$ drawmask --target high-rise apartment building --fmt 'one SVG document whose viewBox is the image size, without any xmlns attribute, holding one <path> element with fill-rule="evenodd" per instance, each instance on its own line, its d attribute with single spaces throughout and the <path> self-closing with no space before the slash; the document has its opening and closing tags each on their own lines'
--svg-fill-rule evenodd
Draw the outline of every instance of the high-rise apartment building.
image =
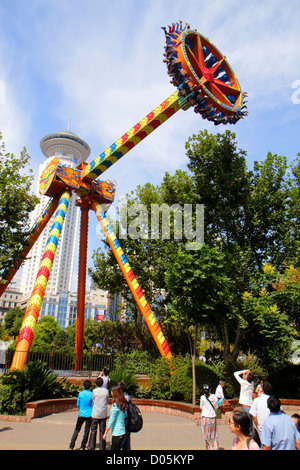
<svg viewBox="0 0 300 470">
<path fill-rule="evenodd" d="M 73 193 L 71 197 L 57 248 L 53 265 L 47 286 L 46 293 L 55 295 L 61 292 L 71 292 L 75 259 L 76 255 L 77 242 L 79 227 L 80 210 L 75 204 L 75 194 Z M 31 216 L 32 224 L 36 221 L 49 201 L 49 197 L 40 195 L 39 190 L 39 184 L 40 176 L 52 157 L 58 157 L 62 165 L 70 167 L 74 169 L 82 162 L 86 160 L 90 154 L 90 149 L 89 145 L 68 129 L 68 130 L 55 133 L 47 136 L 42 139 L 40 143 L 41 149 L 46 158 L 45 162 L 39 166 L 38 183 L 36 193 L 40 198 L 40 202 L 35 208 Z M 23 264 L 21 283 L 21 290 L 25 295 L 31 293 L 45 248 L 53 221 L 53 216 L 30 251 L 28 256 Z"/>
</svg>

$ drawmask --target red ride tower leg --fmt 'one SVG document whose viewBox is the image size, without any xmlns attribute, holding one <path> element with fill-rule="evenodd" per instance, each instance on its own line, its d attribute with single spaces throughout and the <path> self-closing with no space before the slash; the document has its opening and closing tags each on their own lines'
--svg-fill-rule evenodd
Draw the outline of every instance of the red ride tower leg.
<svg viewBox="0 0 300 470">
<path fill-rule="evenodd" d="M 84 328 L 85 300 L 86 284 L 87 247 L 88 229 L 88 220 L 89 202 L 87 197 L 81 197 L 81 214 L 80 237 L 79 259 L 78 274 L 78 282 L 77 305 L 76 333 L 75 350 L 76 363 L 75 364 L 75 370 L 80 370 L 82 366 L 83 344 Z"/>
</svg>

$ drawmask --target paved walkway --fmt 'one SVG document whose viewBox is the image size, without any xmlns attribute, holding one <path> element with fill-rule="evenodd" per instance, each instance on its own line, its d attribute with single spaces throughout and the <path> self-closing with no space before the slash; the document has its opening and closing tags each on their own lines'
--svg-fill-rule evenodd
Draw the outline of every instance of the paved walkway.
<svg viewBox="0 0 300 470">
<path fill-rule="evenodd" d="M 78 413 L 74 411 L 69 412 L 65 412 L 34 419 L 29 422 L 21 422 L 0 420 L 0 450 L 67 450 L 72 433 L 77 419 Z M 194 422 L 188 419 L 160 413 L 144 412 L 143 414 L 144 424 L 143 429 L 138 433 L 131 435 L 132 449 L 137 451 L 152 450 L 162 451 L 191 450 L 195 451 L 200 450 L 204 450 L 204 441 L 201 426 L 197 426 Z M 219 443 L 220 449 L 226 450 L 230 450 L 233 436 L 229 431 L 227 424 L 222 424 L 218 426 Z M 76 442 L 76 448 L 80 448 L 81 438 L 83 434 L 83 429 L 82 429 Z M 110 433 L 107 442 L 108 450 L 110 445 Z"/>
</svg>

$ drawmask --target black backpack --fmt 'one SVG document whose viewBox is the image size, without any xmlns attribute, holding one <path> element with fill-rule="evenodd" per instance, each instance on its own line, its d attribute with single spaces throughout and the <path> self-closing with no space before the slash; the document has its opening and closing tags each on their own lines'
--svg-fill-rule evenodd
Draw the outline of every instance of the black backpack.
<svg viewBox="0 0 300 470">
<path fill-rule="evenodd" d="M 141 413 L 138 407 L 130 401 L 129 403 L 128 401 L 127 412 L 127 417 L 126 430 L 130 432 L 138 432 L 142 429 L 143 425 L 143 418 Z"/>
</svg>

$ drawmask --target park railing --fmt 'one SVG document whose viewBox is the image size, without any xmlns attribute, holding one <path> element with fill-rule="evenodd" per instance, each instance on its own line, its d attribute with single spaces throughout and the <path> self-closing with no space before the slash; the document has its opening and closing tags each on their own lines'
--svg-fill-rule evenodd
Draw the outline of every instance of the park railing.
<svg viewBox="0 0 300 470">
<path fill-rule="evenodd" d="M 135 359 L 130 359 L 124 354 L 109 353 L 111 354 L 85 352 L 79 356 L 74 353 L 69 354 L 28 351 L 27 362 L 32 362 L 41 361 L 45 364 L 47 368 L 52 370 L 60 376 L 68 377 L 77 375 L 82 376 L 97 376 L 105 367 L 111 371 L 117 369 L 132 371 L 136 374 L 143 375 L 149 374 L 151 367 L 156 360 L 153 358 L 139 356 Z M 9 371 L 13 360 L 14 354 L 22 354 L 22 351 L 16 352 L 13 350 L 8 349 L 4 352 L 3 350 L 0 359 L 0 372 Z"/>
<path fill-rule="evenodd" d="M 71 376 L 82 375 L 90 377 L 96 375 L 105 368 L 112 370 L 114 369 L 116 355 L 85 353 L 79 357 L 74 354 L 66 354 L 52 353 L 29 351 L 26 363 L 31 362 L 41 361 L 45 364 L 47 368 L 52 370 L 60 376 Z M 0 368 L 2 372 L 10 370 L 10 369 L 15 351 L 7 350 L 5 354 L 5 360 L 3 364 L 0 364 Z M 76 364 L 81 366 L 76 368 Z M 18 353 L 22 354 L 22 350 Z"/>
</svg>

